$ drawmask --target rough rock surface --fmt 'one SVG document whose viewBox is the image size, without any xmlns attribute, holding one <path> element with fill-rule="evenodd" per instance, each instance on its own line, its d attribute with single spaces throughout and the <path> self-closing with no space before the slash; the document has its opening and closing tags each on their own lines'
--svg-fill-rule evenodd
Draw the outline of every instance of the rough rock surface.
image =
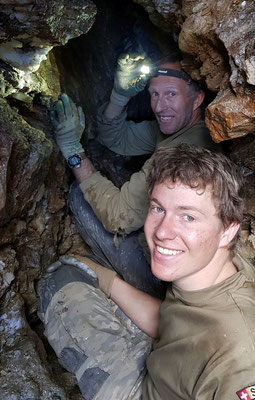
<svg viewBox="0 0 255 400">
<path fill-rule="evenodd" d="M 30 118 L 30 124 L 20 115 L 16 107 L 10 107 L 5 99 L 0 99 L 1 120 L 0 125 L 0 157 L 1 163 L 0 186 L 0 281 L 1 317 L 0 326 L 1 338 L 0 399 L 68 399 L 66 391 L 50 377 L 50 371 L 46 365 L 46 356 L 42 357 L 38 353 L 40 340 L 34 332 L 30 329 L 24 313 L 24 301 L 27 318 L 36 314 L 37 304 L 37 297 L 35 287 L 38 279 L 47 266 L 57 259 L 60 255 L 72 250 L 79 249 L 80 253 L 88 250 L 78 234 L 67 213 L 66 202 L 66 194 L 68 190 L 68 184 L 63 161 L 52 140 L 46 137 L 47 126 L 46 109 L 41 104 L 34 107 L 34 119 L 37 115 L 36 123 Z M 45 110 L 43 114 L 41 108 Z"/>
<path fill-rule="evenodd" d="M 69 183 L 65 164 L 51 137 L 51 128 L 48 122 L 48 115 L 50 104 L 50 96 L 55 97 L 61 91 L 59 74 L 54 55 L 47 52 L 57 45 L 63 45 L 70 39 L 88 31 L 93 23 L 96 11 L 95 5 L 90 1 L 63 2 L 33 1 L 21 1 L 1 2 L 0 23 L 0 109 L 1 113 L 0 128 L 0 285 L 1 316 L 0 321 L 0 346 L 1 356 L 0 379 L 0 398 L 8 400 L 47 399 L 81 399 L 79 391 L 75 389 L 75 382 L 59 366 L 57 372 L 60 381 L 54 380 L 52 371 L 49 367 L 43 345 L 35 331 L 30 328 L 28 321 L 35 320 L 38 326 L 36 315 L 37 304 L 36 283 L 47 266 L 57 259 L 60 255 L 70 251 L 85 252 L 89 250 L 80 237 L 67 212 L 67 195 Z"/>
<path fill-rule="evenodd" d="M 45 60 L 48 53 L 55 45 L 64 45 L 71 39 L 87 32 L 92 26 L 96 12 L 95 4 L 90 0 L 80 0 L 66 1 L 56 0 L 52 1 L 20 0 L 14 0 L 8 1 L 0 0 L 1 6 L 0 57 L 2 60 L 16 68 L 25 71 L 35 71 L 39 68 L 41 61 Z"/>
<path fill-rule="evenodd" d="M 208 106 L 208 111 L 206 115 L 206 121 L 215 141 L 219 141 L 239 136 L 244 136 L 248 133 L 255 131 L 255 105 L 254 101 L 255 69 L 255 56 L 254 52 L 255 40 L 254 31 L 255 5 L 252 0 L 236 1 L 213 1 L 191 2 L 183 8 L 186 19 L 182 26 L 179 41 L 181 49 L 186 53 L 193 54 L 200 65 L 199 69 L 200 77 L 204 79 L 208 88 L 219 92 L 214 102 Z"/>
<path fill-rule="evenodd" d="M 5 309 L 0 318 L 0 327 L 1 339 L 0 343 L 1 351 L 0 395 L 0 399 L 11 400 L 16 400 L 39 399 L 46 400 L 51 399 L 66 400 L 67 396 L 65 390 L 56 384 L 50 377 L 50 373 L 46 366 L 46 354 L 42 343 L 38 337 L 29 326 L 26 319 L 24 311 L 24 305 L 21 296 L 10 291 L 1 305 Z"/>
<path fill-rule="evenodd" d="M 251 89 L 247 87 L 245 89 L 239 86 L 235 88 L 235 92 L 229 88 L 220 91 L 214 101 L 212 101 L 206 110 L 206 120 L 207 126 L 211 132 L 213 139 L 217 142 L 247 135 L 249 133 L 254 133 L 255 129 L 255 89 Z"/>
<path fill-rule="evenodd" d="M 0 16 L 0 72 L 1 96 L 7 96 L 12 94 L 22 100 L 29 101 L 28 94 L 36 89 L 39 92 L 46 92 L 51 79 L 48 80 L 43 73 L 37 74 L 35 73 L 41 65 L 42 61 L 48 61 L 48 54 L 52 48 L 56 46 L 65 45 L 69 40 L 87 32 L 91 27 L 95 19 L 96 11 L 96 5 L 90 0 L 82 0 L 68 1 L 55 0 L 51 1 L 21 0 L 12 0 L 10 1 L 0 0 L 1 9 Z M 48 78 L 52 69 L 50 63 L 47 63 Z"/>
</svg>

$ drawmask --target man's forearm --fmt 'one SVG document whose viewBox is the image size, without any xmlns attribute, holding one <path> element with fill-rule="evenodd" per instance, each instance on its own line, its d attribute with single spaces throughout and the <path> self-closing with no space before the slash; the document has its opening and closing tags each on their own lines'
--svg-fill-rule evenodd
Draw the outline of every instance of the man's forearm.
<svg viewBox="0 0 255 400">
<path fill-rule="evenodd" d="M 134 323 L 142 330 L 151 337 L 153 338 L 157 337 L 158 331 L 159 315 L 159 311 L 162 301 L 147 294 L 135 288 L 124 281 L 116 277 L 113 282 L 111 290 L 111 298 Z"/>
<path fill-rule="evenodd" d="M 78 183 L 80 183 L 82 182 L 96 171 L 96 170 L 90 160 L 86 157 L 82 160 L 80 167 L 78 168 L 73 168 L 72 170 Z"/>
<path fill-rule="evenodd" d="M 117 117 L 124 111 L 125 107 L 126 106 L 122 106 L 115 104 L 114 104 L 110 101 L 106 107 L 104 113 L 105 117 L 110 120 L 115 118 L 116 117 Z"/>
</svg>

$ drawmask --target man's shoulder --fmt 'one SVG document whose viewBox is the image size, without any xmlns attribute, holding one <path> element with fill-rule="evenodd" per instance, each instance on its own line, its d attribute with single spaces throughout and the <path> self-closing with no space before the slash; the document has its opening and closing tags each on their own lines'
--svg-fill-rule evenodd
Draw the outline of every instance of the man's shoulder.
<svg viewBox="0 0 255 400">
<path fill-rule="evenodd" d="M 208 132 L 209 132 L 209 131 L 205 123 L 204 119 L 199 119 L 197 122 L 191 125 L 187 126 L 187 129 L 194 130 L 192 129 L 200 130 L 204 130 Z"/>
<path fill-rule="evenodd" d="M 189 125 L 185 127 L 172 136 L 175 136 L 176 134 L 176 137 L 181 136 L 188 136 L 186 137 L 193 135 L 196 137 L 198 137 L 201 135 L 211 138 L 210 133 L 204 121 L 202 119 L 191 125 Z"/>
<path fill-rule="evenodd" d="M 179 144 L 184 143 L 195 145 L 199 147 L 203 147 L 213 151 L 222 152 L 222 147 L 220 143 L 216 143 L 213 141 L 209 131 L 206 126 L 204 120 L 199 120 L 194 124 L 183 128 L 177 132 L 172 135 L 170 135 L 160 142 L 158 146 L 161 147 L 174 147 Z"/>
</svg>

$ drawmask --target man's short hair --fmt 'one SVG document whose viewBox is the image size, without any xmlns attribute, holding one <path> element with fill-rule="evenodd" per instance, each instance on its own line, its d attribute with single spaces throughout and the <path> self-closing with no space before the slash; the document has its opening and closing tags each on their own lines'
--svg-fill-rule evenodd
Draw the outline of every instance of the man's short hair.
<svg viewBox="0 0 255 400">
<path fill-rule="evenodd" d="M 209 151 L 209 150 L 186 144 L 181 144 L 174 148 L 159 148 L 154 154 L 152 166 L 148 178 L 149 195 L 151 195 L 154 185 L 170 180 L 173 182 L 179 182 L 193 189 L 205 190 L 207 186 L 211 186 L 214 203 L 219 217 L 222 222 L 225 229 L 229 227 L 232 223 L 241 223 L 243 218 L 244 204 L 244 184 L 242 175 L 233 162 L 223 154 Z M 229 246 L 229 248 L 233 248 L 237 240 L 237 234 Z"/>
</svg>

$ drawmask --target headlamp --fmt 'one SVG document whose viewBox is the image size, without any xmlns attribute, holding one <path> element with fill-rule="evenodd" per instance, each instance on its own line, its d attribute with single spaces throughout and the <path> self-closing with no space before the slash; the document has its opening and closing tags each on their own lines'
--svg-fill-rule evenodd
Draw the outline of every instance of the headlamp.
<svg viewBox="0 0 255 400">
<path fill-rule="evenodd" d="M 175 77 L 181 79 L 185 81 L 189 84 L 193 81 L 192 80 L 190 76 L 186 73 L 183 71 L 170 69 L 164 68 L 158 68 L 156 71 L 155 76 L 160 76 L 158 75 L 165 76 L 170 76 Z"/>
<path fill-rule="evenodd" d="M 150 73 L 150 69 L 149 65 L 142 65 L 140 70 L 142 74 L 144 74 L 145 75 Z"/>
</svg>

